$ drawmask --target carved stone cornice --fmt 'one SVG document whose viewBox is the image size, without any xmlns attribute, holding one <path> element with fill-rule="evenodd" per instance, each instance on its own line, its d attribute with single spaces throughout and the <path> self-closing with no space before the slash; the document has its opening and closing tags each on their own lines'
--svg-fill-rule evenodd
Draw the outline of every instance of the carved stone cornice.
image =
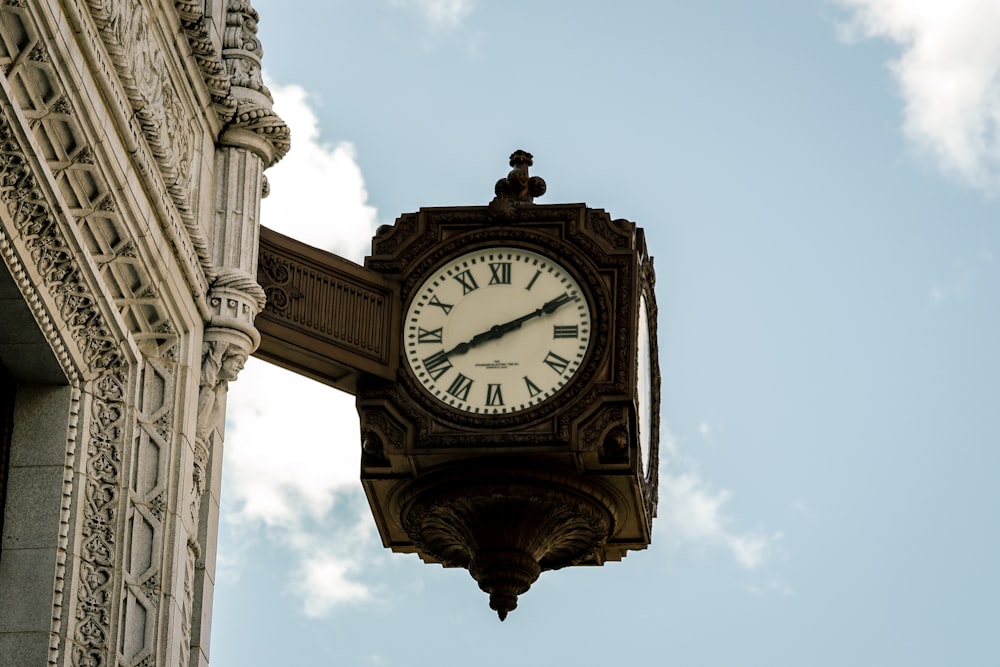
<svg viewBox="0 0 1000 667">
<path fill-rule="evenodd" d="M 273 99 L 270 92 L 264 84 L 261 72 L 262 47 L 256 33 L 259 16 L 248 0 L 225 0 L 221 43 L 216 42 L 210 29 L 213 17 L 206 16 L 203 2 L 196 0 L 174 0 L 181 24 L 218 114 L 226 129 L 221 136 L 221 144 L 240 145 L 249 141 L 231 130 L 240 129 L 248 130 L 264 142 L 254 148 L 268 166 L 281 159 L 289 150 L 289 128 L 271 109 Z"/>
<path fill-rule="evenodd" d="M 110 78 L 103 82 L 107 105 L 97 110 L 90 107 L 91 99 L 81 96 L 60 66 L 65 58 L 82 56 L 49 53 L 56 46 L 42 37 L 49 31 L 47 15 L 35 4 L 0 2 L 4 42 L 9 46 L 0 58 L 0 67 L 10 83 L 4 93 L 29 123 L 35 141 L 46 149 L 25 148 L 43 159 L 66 204 L 65 214 L 73 218 L 83 246 L 98 266 L 123 319 L 139 343 L 171 346 L 176 329 L 169 326 L 170 315 L 155 297 L 164 278 L 163 246 L 169 247 L 193 295 L 205 295 L 212 272 L 207 260 L 207 242 L 196 224 L 186 224 L 158 173 L 155 159 L 137 124 L 125 120 L 134 114 L 122 87 L 113 86 Z M 148 208 L 140 214 L 123 191 L 114 150 L 129 151 L 135 176 L 149 189 L 149 204 L 162 233 L 158 249 L 149 239 L 157 236 L 128 223 L 129 219 L 151 216 Z M 83 20 L 88 9 L 81 4 L 85 0 L 70 0 L 71 6 L 82 14 L 66 13 L 87 38 L 88 47 L 99 41 L 94 23 Z M 95 136 L 91 117 L 108 115 L 121 134 Z M 110 71 L 109 51 L 94 48 L 83 57 L 95 58 L 95 65 Z M 146 82 L 135 90 L 149 90 Z M 114 4 L 120 11 L 125 6 L 120 1 Z M 203 298 L 195 302 L 204 308 Z"/>
<path fill-rule="evenodd" d="M 80 267 L 78 246 L 68 239 L 52 211 L 49 197 L 29 166 L 30 161 L 6 115 L 0 113 L 0 203 L 31 260 L 54 304 L 57 317 L 68 324 L 68 332 L 77 345 L 83 368 L 89 375 L 124 366 L 124 356 L 115 331 L 101 305 L 105 300 L 104 295 L 95 292 L 85 279 Z M 9 241 L 0 236 L 0 243 L 6 252 L 13 252 Z M 66 360 L 60 359 L 71 378 L 74 374 Z M 48 333 L 51 342 L 60 337 L 53 331 Z M 16 281 L 21 272 L 14 270 Z"/>
</svg>

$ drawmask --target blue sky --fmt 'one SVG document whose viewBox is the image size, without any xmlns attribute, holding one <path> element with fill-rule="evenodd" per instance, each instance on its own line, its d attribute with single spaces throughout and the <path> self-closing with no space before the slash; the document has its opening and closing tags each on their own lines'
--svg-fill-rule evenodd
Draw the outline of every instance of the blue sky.
<svg viewBox="0 0 1000 667">
<path fill-rule="evenodd" d="M 359 444 L 352 398 L 253 360 L 230 389 L 212 665 L 591 665 L 627 660 L 687 666 L 980 665 L 1000 663 L 995 623 L 1000 587 L 1000 489 L 1000 268 L 1000 3 L 995 0 L 715 0 L 711 2 L 410 0 L 255 1 L 275 107 L 293 129 L 293 149 L 268 175 L 273 189 L 261 215 L 266 226 L 361 261 L 375 227 L 422 206 L 487 204 L 514 148 L 530 150 L 549 191 L 538 203 L 583 202 L 644 226 L 656 264 L 663 388 L 661 498 L 652 547 L 606 567 L 545 573 L 502 625 L 467 572 L 431 566 L 381 548 L 358 479 Z"/>
</svg>

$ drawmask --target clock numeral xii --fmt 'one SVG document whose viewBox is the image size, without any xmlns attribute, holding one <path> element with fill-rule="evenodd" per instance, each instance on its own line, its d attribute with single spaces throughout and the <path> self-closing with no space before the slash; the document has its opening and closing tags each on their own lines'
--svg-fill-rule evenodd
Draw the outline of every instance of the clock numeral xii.
<svg viewBox="0 0 1000 667">
<path fill-rule="evenodd" d="M 491 275 L 489 283 L 490 285 L 499 284 L 511 284 L 511 262 L 498 262 L 489 264 Z"/>
</svg>

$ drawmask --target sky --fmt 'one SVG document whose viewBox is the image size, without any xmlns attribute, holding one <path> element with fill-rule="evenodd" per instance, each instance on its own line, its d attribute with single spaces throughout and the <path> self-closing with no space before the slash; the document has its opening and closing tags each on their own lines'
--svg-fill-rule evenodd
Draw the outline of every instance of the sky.
<svg viewBox="0 0 1000 667">
<path fill-rule="evenodd" d="M 1000 381 L 1000 0 L 737 0 L 676 1 L 254 0 L 274 107 L 292 128 L 292 152 L 267 172 L 272 189 L 262 208 L 263 225 L 361 263 L 376 227 L 423 206 L 486 205 L 513 149 L 530 150 L 549 191 L 537 203 L 585 203 L 642 225 L 655 261 L 662 386 L 660 501 L 651 546 L 614 564 L 544 573 L 502 624 L 468 572 L 432 566 L 382 547 L 359 482 L 359 433 L 352 397 L 252 359 L 230 390 L 210 663 L 217 667 L 257 665 L 596 665 L 627 661 L 683 666 L 1000 665 L 996 604 L 1000 596 Z"/>
</svg>

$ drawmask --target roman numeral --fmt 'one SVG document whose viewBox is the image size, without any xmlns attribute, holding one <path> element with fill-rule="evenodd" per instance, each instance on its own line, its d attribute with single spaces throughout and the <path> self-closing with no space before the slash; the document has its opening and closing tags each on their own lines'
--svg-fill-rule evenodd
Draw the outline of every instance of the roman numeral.
<svg viewBox="0 0 1000 667">
<path fill-rule="evenodd" d="M 511 284 L 511 262 L 499 262 L 497 263 L 489 263 L 491 274 L 489 285 L 500 284 Z"/>
<path fill-rule="evenodd" d="M 561 375 L 566 369 L 568 367 L 569 361 L 550 351 L 543 361 L 559 374 Z"/>
<path fill-rule="evenodd" d="M 450 313 L 450 312 L 454 305 L 441 302 L 436 294 L 431 297 L 429 301 L 429 305 L 437 306 L 443 310 L 446 315 Z"/>
<path fill-rule="evenodd" d="M 418 327 L 417 339 L 418 343 L 442 343 L 442 328 L 440 327 L 435 329 L 429 330 Z"/>
<path fill-rule="evenodd" d="M 447 390 L 448 393 L 463 401 L 466 401 L 473 383 L 473 380 L 459 373 Z"/>
<path fill-rule="evenodd" d="M 578 338 L 579 332 L 578 325 L 554 325 L 554 330 L 553 337 L 557 339 L 560 338 Z"/>
<path fill-rule="evenodd" d="M 541 389 L 536 385 L 526 376 L 524 376 L 524 380 L 529 393 L 529 397 L 534 397 L 540 393 L 541 393 Z"/>
<path fill-rule="evenodd" d="M 541 270 L 536 270 L 536 272 L 527 285 L 525 289 L 527 290 L 531 290 L 537 279 L 541 275 Z"/>
<path fill-rule="evenodd" d="M 441 350 L 433 354 L 423 360 L 423 365 L 425 369 L 436 382 L 442 375 L 452 368 L 452 364 L 444 350 Z"/>
<path fill-rule="evenodd" d="M 486 406 L 491 406 L 504 405 L 501 388 L 501 384 L 488 384 L 486 396 Z"/>
<path fill-rule="evenodd" d="M 462 285 L 463 291 L 463 295 L 473 291 L 479 287 L 471 273 L 471 270 L 468 269 L 452 277 Z"/>
</svg>

